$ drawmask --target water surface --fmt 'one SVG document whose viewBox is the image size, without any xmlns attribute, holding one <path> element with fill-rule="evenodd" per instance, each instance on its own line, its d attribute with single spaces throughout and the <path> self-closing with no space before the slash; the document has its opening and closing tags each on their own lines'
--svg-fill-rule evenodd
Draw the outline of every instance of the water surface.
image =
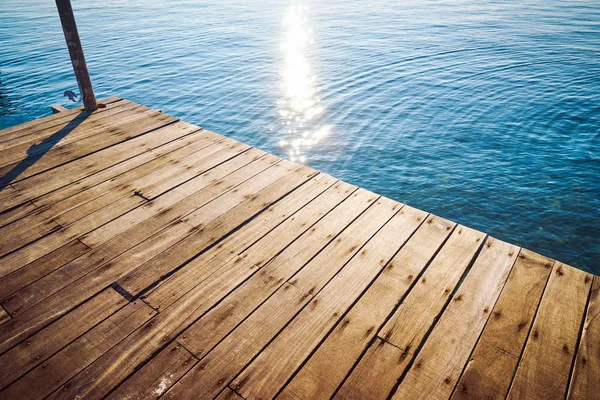
<svg viewBox="0 0 600 400">
<path fill-rule="evenodd" d="M 118 95 L 331 174 L 339 178 L 600 275 L 600 4 L 596 1 L 407 1 L 309 0 L 301 2 L 279 1 L 107 1 L 73 0 L 73 5 L 97 97 Z M 77 90 L 54 2 L 45 0 L 2 0 L 0 11 L 0 129 L 48 114 L 50 103 L 70 104 L 61 94 L 66 90 Z"/>
</svg>

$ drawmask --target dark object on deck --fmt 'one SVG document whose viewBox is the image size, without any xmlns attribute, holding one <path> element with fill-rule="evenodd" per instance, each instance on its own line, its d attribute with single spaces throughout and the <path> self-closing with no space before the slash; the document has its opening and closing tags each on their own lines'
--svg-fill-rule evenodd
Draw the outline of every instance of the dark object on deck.
<svg viewBox="0 0 600 400">
<path fill-rule="evenodd" d="M 91 112 L 97 109 L 96 99 L 93 90 L 91 81 L 85 60 L 81 42 L 78 33 L 70 0 L 56 0 L 56 3 L 65 37 L 69 51 L 74 71 L 79 87 L 85 110 Z"/>
</svg>

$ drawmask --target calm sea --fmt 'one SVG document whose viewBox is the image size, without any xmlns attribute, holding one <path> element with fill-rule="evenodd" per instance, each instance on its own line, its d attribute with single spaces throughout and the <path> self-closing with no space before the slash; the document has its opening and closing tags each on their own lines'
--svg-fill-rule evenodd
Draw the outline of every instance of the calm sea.
<svg viewBox="0 0 600 400">
<path fill-rule="evenodd" d="M 140 1 L 72 0 L 94 86 L 99 97 L 119 95 L 320 170 L 347 181 L 595 273 L 600 274 L 600 1 L 425 1 L 334 0 L 312 1 Z M 0 4 L 0 129 L 49 114 L 49 104 L 73 105 L 62 95 L 65 90 L 78 91 L 53 0 L 2 0 Z"/>
</svg>

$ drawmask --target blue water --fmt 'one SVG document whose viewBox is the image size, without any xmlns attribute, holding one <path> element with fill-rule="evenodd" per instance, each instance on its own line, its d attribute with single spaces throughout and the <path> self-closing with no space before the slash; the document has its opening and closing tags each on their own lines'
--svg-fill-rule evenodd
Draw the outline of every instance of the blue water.
<svg viewBox="0 0 600 400">
<path fill-rule="evenodd" d="M 347 181 L 595 273 L 600 272 L 600 1 L 387 1 L 330 0 L 297 2 L 224 0 L 118 1 L 72 0 L 97 97 L 119 95 L 320 170 Z M 77 89 L 53 0 L 1 0 L 0 11 L 0 129 L 48 114 L 50 103 L 70 104 L 61 93 Z"/>
</svg>

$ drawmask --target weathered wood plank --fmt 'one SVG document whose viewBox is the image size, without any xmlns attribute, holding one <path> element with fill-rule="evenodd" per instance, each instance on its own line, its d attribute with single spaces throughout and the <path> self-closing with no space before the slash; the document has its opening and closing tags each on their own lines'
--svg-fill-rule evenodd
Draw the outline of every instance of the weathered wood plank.
<svg viewBox="0 0 600 400">
<path fill-rule="evenodd" d="M 246 265 L 250 267 L 246 273 L 253 274 L 272 257 L 292 242 L 304 231 L 313 238 L 318 235 L 314 234 L 319 228 L 318 224 L 313 227 L 314 222 L 326 214 L 331 217 L 329 221 L 339 223 L 342 215 L 328 212 L 357 188 L 347 184 L 338 183 L 291 217 L 250 247 L 241 258 L 226 257 L 232 261 L 220 268 L 220 273 L 214 275 L 218 281 L 222 281 L 224 277 L 230 276 L 228 286 L 233 284 L 233 279 L 243 279 L 241 272 L 246 269 L 241 266 Z M 207 332 L 209 337 L 216 343 L 220 336 L 219 331 L 224 335 L 228 330 L 228 326 L 235 322 L 237 318 L 222 319 L 212 330 L 213 322 L 211 315 L 219 314 L 222 303 L 205 318 L 201 318 L 195 326 L 201 328 Z M 269 268 L 267 267 L 254 282 L 264 281 L 271 282 L 276 286 L 281 280 L 277 281 L 274 276 L 270 275 L 266 278 Z M 154 370 L 160 370 L 165 367 L 155 358 L 150 361 L 148 365 Z M 244 305 L 263 300 L 261 295 L 252 298 L 244 297 Z M 186 269 L 198 270 L 198 262 L 193 262 L 194 266 L 188 265 Z M 190 336 L 201 338 L 203 333 L 189 332 Z M 215 285 L 216 290 L 210 294 L 213 295 L 220 290 L 219 285 Z M 215 262 L 215 257 L 211 257 L 210 261 L 213 266 Z M 186 332 L 178 337 L 185 340 Z M 330 240 L 326 237 L 322 246 Z M 252 289 L 250 285 L 245 285 L 245 289 Z M 298 258 L 294 258 L 294 262 L 298 265 Z M 257 263 L 249 264 L 253 259 Z M 225 307 L 230 308 L 229 303 Z M 236 297 L 240 296 L 239 292 Z"/>
<path fill-rule="evenodd" d="M 0 390 L 4 388 L 31 369 L 37 366 L 90 329 L 126 305 L 127 301 L 112 289 L 107 289 L 102 292 L 71 312 L 17 346 L 0 356 Z"/>
<path fill-rule="evenodd" d="M 90 249 L 77 239 L 68 243 L 64 246 L 48 254 L 48 256 L 39 259 L 2 278 L 0 289 L 0 298 L 3 304 L 11 302 L 7 297 L 29 285 L 82 255 L 90 250 Z"/>
<path fill-rule="evenodd" d="M 300 167 L 289 165 L 285 161 L 276 164 L 259 175 L 266 175 L 261 179 L 250 180 L 239 186 L 238 191 L 232 190 L 230 196 L 220 197 L 208 205 L 185 216 L 183 221 L 198 228 L 199 232 L 190 236 L 145 265 L 140 267 L 127 276 L 119 283 L 131 293 L 138 294 L 153 283 L 162 275 L 168 273 L 177 267 L 188 261 L 207 247 L 216 243 L 219 239 L 262 211 L 268 208 L 271 204 L 314 176 L 316 172 L 305 167 Z M 210 231 L 210 235 L 203 234 Z"/>
<path fill-rule="evenodd" d="M 87 369 L 86 374 L 94 377 L 95 387 L 84 387 L 79 385 L 78 381 L 73 382 L 69 385 L 81 388 L 77 394 L 88 398 L 96 398 L 101 397 L 131 372 L 141 362 L 162 346 L 164 342 L 177 335 L 185 326 L 185 321 L 197 319 L 212 303 L 207 301 L 208 295 L 218 296 L 214 293 L 213 287 L 208 287 L 206 291 L 194 293 L 181 299 L 169 309 L 163 311 L 147 324 L 108 353 Z M 215 287 L 226 292 L 230 290 L 223 286 L 225 276 L 222 282 Z M 199 308 L 198 301 L 204 298 L 206 303 Z M 220 293 L 219 297 L 225 295 Z M 117 364 L 119 368 L 114 368 Z"/>
<path fill-rule="evenodd" d="M 337 325 L 324 342 L 286 387 L 280 395 L 298 399 L 329 399 L 333 394 L 395 308 L 398 303 L 412 286 L 419 275 L 447 238 L 455 224 L 431 215 L 410 240 L 406 243 L 345 317 L 343 323 Z"/>
<path fill-rule="evenodd" d="M 528 339 L 508 395 L 508 399 L 563 399 L 567 391 L 567 387 L 580 330 L 591 285 L 591 277 L 586 273 L 563 264 L 556 262 L 544 293 Z"/>
<path fill-rule="evenodd" d="M 157 285 L 154 289 L 144 296 L 145 301 L 156 309 L 164 309 L 194 288 L 209 274 L 202 266 L 208 263 L 212 265 L 222 265 L 240 255 L 255 242 L 292 216 L 312 201 L 332 185 L 336 183 L 336 179 L 324 174 L 319 174 L 308 182 L 274 205 L 242 227 L 235 234 L 228 237 L 211 249 L 194 260 L 185 268 L 181 269 Z"/>
<path fill-rule="evenodd" d="M 25 309 L 62 288 L 130 248 L 145 240 L 157 231 L 168 225 L 218 196 L 222 194 L 222 188 L 225 183 L 236 184 L 235 180 L 223 177 L 254 160 L 253 153 L 248 152 L 242 157 L 212 170 L 210 174 L 205 174 L 194 182 L 190 182 L 184 187 L 179 188 L 177 196 L 173 195 L 149 204 L 149 209 L 136 209 L 115 221 L 120 229 L 105 234 L 103 242 L 93 242 L 98 245 L 105 242 L 105 246 L 99 247 L 94 251 L 47 276 L 13 296 L 11 300 L 14 309 Z M 245 173 L 259 172 L 267 166 L 259 165 L 256 169 L 252 168 L 244 169 Z M 121 240 L 112 240 L 122 232 L 128 232 L 127 236 L 123 236 Z M 245 180 L 245 176 L 239 176 L 237 182 Z M 223 178 L 224 181 L 213 182 L 217 178 Z M 128 214 L 135 214 L 129 219 Z M 126 224 L 131 219 L 134 223 Z M 166 208 L 172 205 L 176 207 Z"/>
<path fill-rule="evenodd" d="M 46 151 L 50 148 L 58 147 L 93 135 L 101 133 L 125 123 L 134 120 L 138 120 L 145 117 L 151 111 L 144 107 L 128 102 L 121 102 L 118 107 L 114 107 L 100 114 L 91 116 L 81 121 L 71 121 L 67 124 L 58 128 L 41 129 L 24 136 L 20 136 L 10 140 L 6 140 L 1 143 L 0 158 L 2 165 L 12 162 L 15 162 L 30 156 Z"/>
<path fill-rule="evenodd" d="M 22 229 L 33 229 L 36 225 L 52 219 L 64 226 L 69 224 L 128 194 L 133 193 L 136 187 L 145 182 L 144 178 L 153 172 L 171 164 L 178 163 L 192 154 L 199 153 L 206 158 L 222 147 L 217 146 L 220 141 L 215 141 L 214 134 L 196 134 L 185 146 L 176 148 L 171 152 L 130 169 L 122 169 L 121 173 L 111 179 L 107 176 L 105 181 L 92 186 L 89 179 L 85 179 L 87 187 L 78 186 L 82 189 L 75 193 L 61 189 L 34 201 L 40 208 L 8 227 L 0 230 L 0 234 L 7 229 L 14 231 L 15 227 Z M 177 182 L 172 182 L 169 187 L 176 186 Z"/>
<path fill-rule="evenodd" d="M 53 114 L 0 130 L 0 142 L 12 134 L 26 134 L 33 129 L 40 129 L 50 127 L 76 118 L 82 118 L 108 111 L 113 107 L 117 107 L 121 104 L 114 104 L 112 103 L 125 102 L 129 101 L 117 98 L 115 101 L 106 102 L 106 107 L 98 110 L 90 114 L 82 111 L 84 110 L 79 107 L 72 109 L 64 113 L 58 114 L 60 115 Z"/>
<path fill-rule="evenodd" d="M 88 365 L 126 337 L 151 318 L 156 312 L 141 301 L 129 304 L 86 333 L 5 389 L 1 394 L 7 398 L 16 398 L 39 399 L 44 398 Z M 62 388 L 59 393 L 64 393 Z"/>
<path fill-rule="evenodd" d="M 178 119 L 154 112 L 153 118 L 147 118 L 140 120 L 143 122 L 133 122 L 114 128 L 115 132 L 110 134 L 98 134 L 55 148 L 47 149 L 39 159 L 25 169 L 21 171 L 21 165 L 16 161 L 0 167 L 0 175 L 4 175 L 3 180 L 8 176 L 11 182 L 17 182 L 31 176 L 51 169 L 69 162 L 74 159 L 97 152 L 101 150 L 131 139 L 178 121 Z M 36 156 L 26 158 L 36 158 Z"/>
<path fill-rule="evenodd" d="M 15 325 L 12 330 L 3 330 L 0 326 L 0 349 L 5 346 L 10 346 L 22 340 L 24 336 L 36 330 L 50 319 L 68 311 L 74 305 L 84 300 L 86 294 L 121 278 L 133 269 L 155 255 L 149 256 L 146 247 L 155 245 L 151 242 L 146 242 L 131 248 L 131 241 L 141 241 L 147 239 L 148 235 L 142 228 L 135 237 L 123 233 L 124 237 L 111 243 L 105 250 L 110 250 L 113 245 L 118 249 L 131 249 L 119 256 L 123 260 L 116 265 L 114 261 L 108 263 L 102 252 L 90 252 L 76 260 L 72 268 L 67 265 L 56 272 L 63 274 L 64 279 L 73 279 L 65 272 L 80 269 L 87 270 L 88 275 L 81 276 L 77 281 L 34 308 L 31 307 L 17 317 Z M 271 196 L 276 199 L 309 179 L 315 172 L 303 167 L 298 168 L 289 175 L 285 182 L 275 181 L 276 186 L 265 192 L 265 196 Z M 192 256 L 207 246 L 214 244 L 218 237 L 207 237 L 207 235 L 187 235 L 192 237 L 193 247 Z M 240 212 L 227 222 L 232 225 L 224 224 L 222 229 L 229 231 L 238 224 L 243 222 L 244 214 Z M 152 229 L 151 233 L 155 233 L 154 221 L 150 220 L 143 228 Z M 178 240 L 178 236 L 170 237 L 159 233 L 169 240 L 171 246 Z M 88 262 L 93 257 L 101 261 L 100 265 Z M 248 198 L 248 202 L 253 202 L 261 197 Z M 95 275 L 89 277 L 90 268 Z M 190 248 L 186 246 L 184 250 L 189 252 Z"/>
<path fill-rule="evenodd" d="M 362 192 L 351 196 L 336 207 L 307 231 L 286 247 L 288 243 L 278 244 L 286 248 L 278 254 L 278 250 L 266 252 L 265 245 L 274 242 L 280 233 L 275 230 L 247 250 L 240 257 L 229 262 L 232 268 L 244 262 L 261 269 L 229 296 L 180 335 L 178 340 L 198 356 L 208 353 L 216 344 L 259 306 L 264 299 L 269 297 L 333 240 L 365 210 L 372 204 L 373 198 L 372 193 Z M 344 195 L 347 190 L 355 190 L 349 185 L 343 184 L 339 187 Z M 285 230 L 289 224 L 281 224 L 280 229 Z"/>
<path fill-rule="evenodd" d="M 387 222 L 365 245 L 360 251 L 324 288 L 258 356 L 255 360 L 240 373 L 232 383 L 232 387 L 244 398 L 273 398 L 336 324 L 345 324 L 348 318 L 343 317 L 355 301 L 384 269 L 392 258 L 421 224 L 428 215 L 424 212 L 405 206 Z M 403 207 L 397 203 L 397 209 Z"/>
<path fill-rule="evenodd" d="M 126 185 L 129 181 L 142 176 L 170 162 L 176 161 L 180 155 L 184 156 L 188 154 L 184 149 L 188 149 L 192 152 L 201 150 L 204 146 L 219 142 L 222 138 L 217 137 L 214 133 L 207 131 L 193 131 L 194 127 L 190 126 L 186 129 L 182 128 L 183 132 L 189 132 L 189 134 L 140 153 L 133 153 L 131 158 L 122 160 L 117 159 L 114 164 L 109 165 L 105 168 L 94 168 L 94 173 L 79 180 L 67 184 L 59 189 L 41 195 L 32 201 L 39 207 L 50 206 L 89 189 L 102 185 L 108 188 L 112 188 L 122 185 Z M 25 179 L 21 184 L 29 181 Z M 111 186 L 114 181 L 116 186 Z"/>
<path fill-rule="evenodd" d="M 467 366 L 458 384 L 452 397 L 461 399 L 482 398 L 502 399 L 506 396 L 531 326 L 554 262 L 547 258 L 527 250 L 522 249 L 487 323 Z"/>
<path fill-rule="evenodd" d="M 18 191 L 12 195 L 4 196 L 0 192 L 0 212 L 36 198 L 79 180 L 95 174 L 102 170 L 146 152 L 188 135 L 198 130 L 195 126 L 179 122 L 147 133 L 139 137 L 122 142 L 117 146 L 113 146 L 57 167 L 43 173 L 11 183 Z"/>
<path fill-rule="evenodd" d="M 344 266 L 361 248 L 397 211 L 398 204 L 380 199 L 356 220 L 332 242 L 272 295 L 242 323 L 201 360 L 199 364 L 187 374 L 164 395 L 168 398 L 188 397 L 193 393 L 200 398 L 210 398 L 218 394 L 241 370 L 297 313 L 310 303 L 313 298 Z M 198 394 L 200 387 L 202 393 Z"/>
<path fill-rule="evenodd" d="M 600 288 L 600 277 L 596 275 L 593 279 L 589 303 L 586 314 L 584 326 L 572 376 L 568 396 L 569 399 L 600 399 Z"/>
<path fill-rule="evenodd" d="M 502 290 L 519 252 L 518 247 L 489 237 L 471 269 L 441 316 L 394 395 L 393 399 L 414 398 L 449 398 L 471 353 L 471 352 Z"/>
<path fill-rule="evenodd" d="M 374 359 L 378 354 L 385 354 L 390 346 L 374 347 L 378 342 L 373 343 L 337 393 L 340 398 L 359 396 L 367 398 L 384 398 L 388 396 L 413 357 L 415 349 L 417 349 L 444 308 L 457 284 L 479 249 L 486 235 L 463 226 L 457 226 L 439 252 L 391 317 L 378 334 L 379 337 L 402 350 L 402 357 L 379 360 Z M 364 379 L 368 377 L 381 376 L 377 379 Z M 394 361 L 387 364 L 388 359 Z M 412 275 L 411 280 L 417 277 Z"/>
<path fill-rule="evenodd" d="M 173 342 L 152 359 L 152 363 L 145 365 L 107 397 L 107 399 L 119 400 L 124 399 L 130 400 L 156 398 L 160 396 L 175 382 L 197 363 L 197 359 L 183 347 L 175 342 Z"/>
</svg>

